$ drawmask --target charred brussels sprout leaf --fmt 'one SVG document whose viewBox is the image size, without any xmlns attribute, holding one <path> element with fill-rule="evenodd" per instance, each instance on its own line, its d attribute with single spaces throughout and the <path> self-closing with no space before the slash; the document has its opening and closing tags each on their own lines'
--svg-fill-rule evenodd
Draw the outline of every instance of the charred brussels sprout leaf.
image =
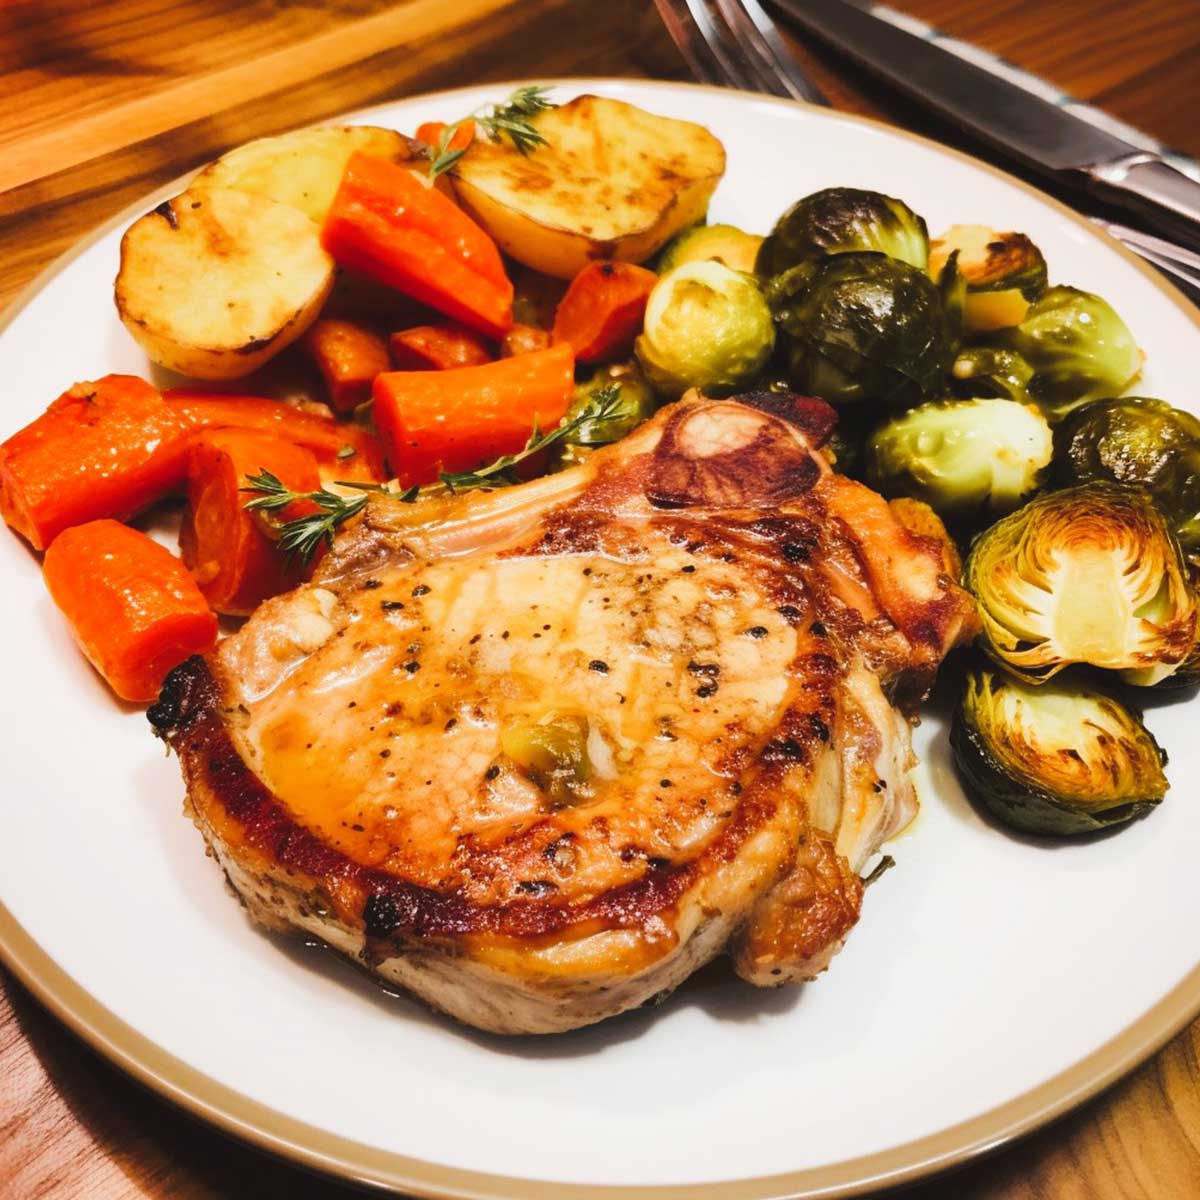
<svg viewBox="0 0 1200 1200">
<path fill-rule="evenodd" d="M 660 274 L 688 262 L 715 260 L 732 269 L 746 273 L 754 273 L 757 256 L 764 240 L 762 236 L 749 234 L 730 224 L 696 225 L 682 232 L 669 243 L 661 253 L 657 265 Z"/>
<path fill-rule="evenodd" d="M 928 263 L 929 242 L 926 222 L 900 200 L 875 192 L 849 188 L 830 188 L 809 195 L 796 203 L 781 216 L 759 252 L 757 266 L 760 276 L 770 277 L 802 263 L 833 255 L 866 251 L 882 253 L 923 271 Z"/>
<path fill-rule="evenodd" d="M 1055 460 L 1051 476 L 1060 486 L 1100 480 L 1140 487 L 1147 491 L 1171 519 L 1180 542 L 1189 554 L 1200 550 L 1200 419 L 1161 400 L 1136 397 L 1097 400 L 1072 411 L 1055 431 Z"/>
<path fill-rule="evenodd" d="M 674 399 L 693 386 L 712 396 L 731 394 L 754 381 L 767 363 L 776 339 L 770 311 L 754 278 L 713 261 L 697 261 L 684 264 L 662 276 L 652 290 L 646 308 L 643 331 L 635 343 L 635 354 L 655 392 Z"/>
<path fill-rule="evenodd" d="M 612 443 L 625 436 L 649 417 L 655 409 L 655 396 L 636 363 L 621 363 L 600 368 L 590 379 L 576 386 L 574 398 L 564 418 L 566 425 L 577 423 L 574 431 L 566 436 L 561 444 L 590 447 Z M 598 393 L 616 393 L 615 403 L 605 406 L 606 416 L 580 420 L 584 413 L 595 409 Z"/>
<path fill-rule="evenodd" d="M 878 253 L 846 253 L 794 267 L 769 281 L 766 292 L 779 328 L 790 380 L 797 390 L 839 403 L 873 400 L 908 406 L 941 393 L 952 354 L 951 333 L 938 289 L 923 271 Z"/>
<path fill-rule="evenodd" d="M 970 670 L 951 731 L 951 744 L 956 771 L 968 795 L 1004 824 L 1026 832 L 1063 836 L 1085 834 L 1109 828 L 1145 814 L 1162 800 L 1169 786 L 1163 772 L 1166 756 L 1136 714 L 1105 693 L 1091 689 L 1075 689 L 1055 683 L 1030 686 L 987 667 Z"/>
<path fill-rule="evenodd" d="M 975 346 L 960 350 L 951 367 L 951 387 L 957 394 L 970 397 L 988 397 L 1005 398 L 1025 403 L 1031 402 L 1028 387 L 1034 373 L 1032 367 L 1016 351 L 1003 347 Z"/>
<path fill-rule="evenodd" d="M 1196 688 L 1200 683 L 1200 622 L 1198 622 L 1197 636 L 1184 659 L 1173 672 L 1165 677 L 1153 667 L 1136 670 L 1126 670 L 1121 673 L 1121 678 L 1125 683 L 1138 687 L 1151 688 L 1157 692 L 1173 692 Z"/>
<path fill-rule="evenodd" d="M 923 500 L 946 520 L 965 521 L 984 513 L 994 516 L 1010 512 L 1038 487 L 1043 470 L 1050 462 L 1054 446 L 1049 425 L 1037 409 L 1004 399 L 971 399 L 927 403 L 890 419 L 873 431 L 866 445 L 866 474 L 868 482 L 886 496 L 908 495 Z"/>
<path fill-rule="evenodd" d="M 965 277 L 958 267 L 958 252 L 951 253 L 937 272 L 930 270 L 930 275 L 936 282 L 941 298 L 949 329 L 955 341 L 960 341 L 966 327 L 967 282 Z"/>
<path fill-rule="evenodd" d="M 1025 318 L 1030 304 L 1047 288 L 1047 267 L 1041 252 L 1025 234 L 1010 232 L 999 233 L 985 226 L 955 225 L 930 244 L 929 271 L 933 278 L 940 279 L 951 258 L 956 259 L 956 274 L 962 279 L 965 292 L 963 318 L 964 329 L 973 333 L 1017 326 Z"/>
<path fill-rule="evenodd" d="M 1044 681 L 1073 662 L 1137 673 L 1138 682 L 1153 683 L 1169 676 L 1188 653 L 1195 635 L 1196 608 L 1179 548 L 1161 513 L 1144 493 L 1107 484 L 1093 483 L 1039 496 L 980 535 L 972 546 L 966 568 L 966 584 L 978 600 L 983 646 L 994 659 L 1031 684 Z"/>
<path fill-rule="evenodd" d="M 1140 373 L 1143 357 L 1128 327 L 1107 302 L 1095 295 L 1071 287 L 1057 286 L 1048 289 L 1029 309 L 1023 321 L 1013 333 L 1013 346 L 1031 365 L 1034 371 L 1029 387 L 1030 393 L 1053 423 L 1061 419 L 1074 408 L 1088 401 L 1121 393 Z"/>
</svg>

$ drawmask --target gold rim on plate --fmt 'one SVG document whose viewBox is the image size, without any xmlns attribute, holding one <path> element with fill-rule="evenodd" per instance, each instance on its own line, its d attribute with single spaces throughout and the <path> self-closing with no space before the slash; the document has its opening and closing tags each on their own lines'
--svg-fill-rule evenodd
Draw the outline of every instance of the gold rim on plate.
<svg viewBox="0 0 1200 1200">
<path fill-rule="evenodd" d="M 169 1054 L 99 1003 L 40 947 L 0 901 L 0 957 L 30 992 L 63 1023 L 125 1072 L 194 1115 L 263 1150 L 346 1180 L 443 1200 L 515 1200 L 535 1188 L 541 1200 L 772 1200 L 845 1197 L 913 1180 L 976 1158 L 1028 1133 L 1097 1094 L 1154 1053 L 1200 1012 L 1200 965 L 1144 1015 L 1103 1046 L 1048 1081 L 982 1115 L 904 1145 L 833 1165 L 743 1180 L 681 1185 L 596 1185 L 536 1181 L 448 1167 L 385 1151 L 331 1134 L 250 1099 Z M 713 92 L 783 107 L 808 109 L 831 120 L 864 124 L 962 161 L 1032 195 L 1137 268 L 1200 332 L 1200 312 L 1137 256 L 1068 206 L 1004 171 L 967 154 L 877 120 L 751 92 L 670 81 L 583 77 L 538 81 L 557 87 L 632 87 Z M 0 315 L 0 333 L 74 259 L 115 228 L 178 191 L 188 173 L 122 211 L 46 267 Z M 478 86 L 403 97 L 332 120 L 359 120 L 403 102 L 477 92 Z M 512 89 L 531 81 L 490 82 L 497 90 Z"/>
</svg>

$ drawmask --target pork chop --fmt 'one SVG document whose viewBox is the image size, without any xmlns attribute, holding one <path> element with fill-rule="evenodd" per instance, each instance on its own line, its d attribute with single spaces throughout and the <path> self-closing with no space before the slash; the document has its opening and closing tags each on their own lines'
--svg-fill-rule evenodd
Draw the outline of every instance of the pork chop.
<svg viewBox="0 0 1200 1200">
<path fill-rule="evenodd" d="M 946 573 L 941 545 L 904 529 L 876 493 L 831 471 L 818 450 L 835 419 L 823 401 L 761 394 L 717 401 L 690 395 L 582 465 L 523 485 L 408 504 L 378 496 L 339 538 L 308 584 L 264 604 L 240 631 L 172 673 L 150 718 L 181 760 L 191 816 L 255 920 L 316 937 L 464 1022 L 493 1032 L 555 1032 L 593 1023 L 665 993 L 723 950 L 750 984 L 771 985 L 809 979 L 825 968 L 860 915 L 863 862 L 916 812 L 907 715 L 949 648 L 975 631 L 972 601 Z"/>
</svg>

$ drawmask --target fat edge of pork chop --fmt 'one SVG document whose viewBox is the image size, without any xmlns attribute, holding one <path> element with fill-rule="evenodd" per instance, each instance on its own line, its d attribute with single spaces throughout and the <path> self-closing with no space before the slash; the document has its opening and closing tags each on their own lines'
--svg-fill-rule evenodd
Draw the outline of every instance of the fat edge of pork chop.
<svg viewBox="0 0 1200 1200">
<path fill-rule="evenodd" d="M 357 526 L 344 532 L 310 584 L 270 602 L 205 660 L 192 660 L 174 672 L 150 718 L 180 754 L 192 817 L 253 917 L 267 927 L 306 931 L 468 1024 L 499 1032 L 553 1032 L 592 1023 L 666 992 L 725 949 L 742 978 L 763 986 L 810 978 L 826 966 L 859 916 L 861 862 L 915 812 L 907 722 L 889 697 L 923 692 L 946 649 L 974 630 L 970 599 L 944 574 L 940 547 L 901 528 L 875 493 L 830 472 L 816 449 L 831 430 L 832 414 L 822 402 L 760 395 L 716 402 L 690 395 L 579 468 L 500 492 L 404 505 L 374 500 Z M 554 779 L 505 755 L 505 734 L 560 728 L 565 720 L 586 740 L 587 778 Z"/>
</svg>

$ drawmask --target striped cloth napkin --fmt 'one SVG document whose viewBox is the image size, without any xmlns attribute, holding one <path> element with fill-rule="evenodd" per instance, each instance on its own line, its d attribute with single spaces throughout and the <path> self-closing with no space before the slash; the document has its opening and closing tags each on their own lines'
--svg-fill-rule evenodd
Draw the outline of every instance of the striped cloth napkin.
<svg viewBox="0 0 1200 1200">
<path fill-rule="evenodd" d="M 872 4 L 868 9 L 874 16 L 925 40 L 936 43 L 939 48 L 948 51 L 995 75 L 999 76 L 1080 119 L 1120 138 L 1141 149 L 1158 154 L 1178 170 L 1200 181 L 1200 163 L 1191 157 L 1165 146 L 1155 138 L 1066 93 L 1044 80 L 979 47 L 957 39 L 907 14 L 899 12 L 883 4 Z"/>
</svg>

